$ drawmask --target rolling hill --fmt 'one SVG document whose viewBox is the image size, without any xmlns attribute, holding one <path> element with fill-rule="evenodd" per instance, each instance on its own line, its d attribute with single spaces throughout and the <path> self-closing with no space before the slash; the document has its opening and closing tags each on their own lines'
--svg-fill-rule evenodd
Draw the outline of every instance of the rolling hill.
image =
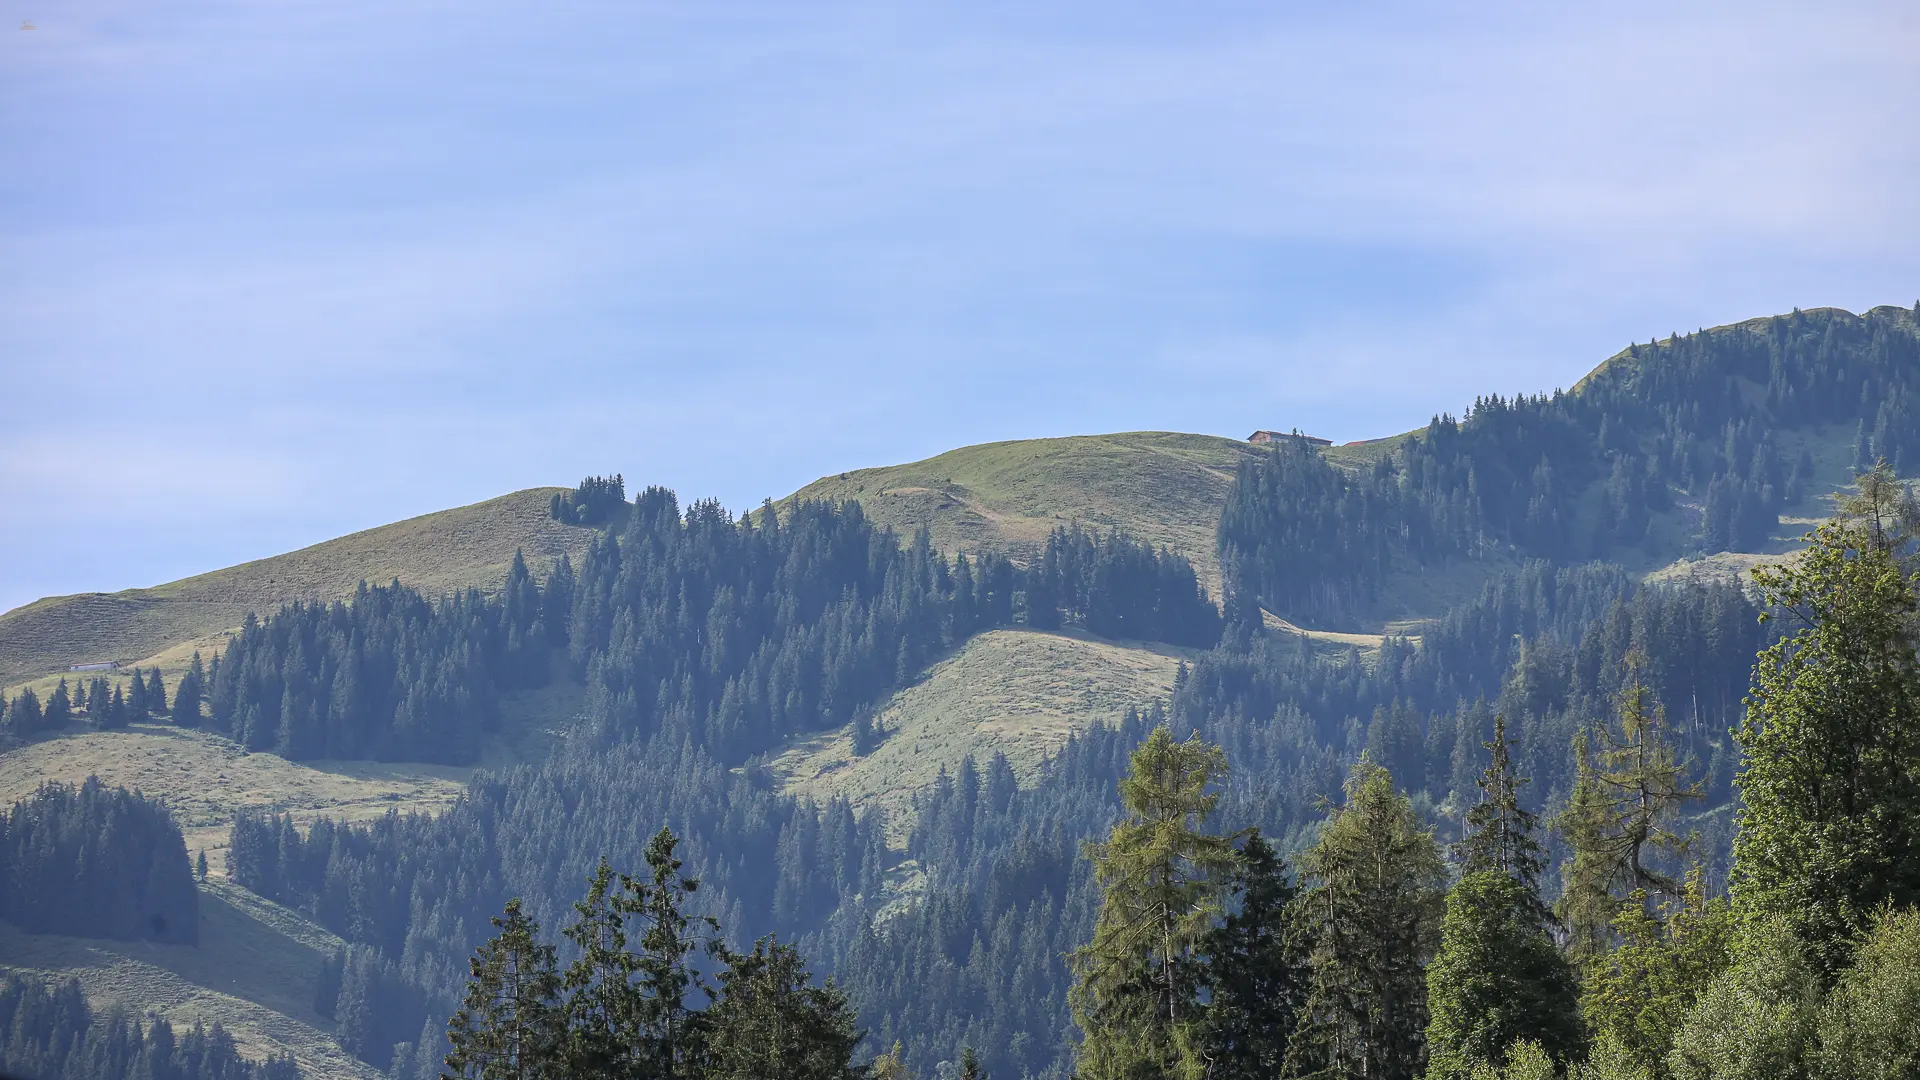
<svg viewBox="0 0 1920 1080">
<path fill-rule="evenodd" d="M 516 548 L 539 573 L 559 553 L 581 554 L 593 532 L 550 520 L 546 487 L 368 530 L 297 551 L 147 589 L 49 598 L 0 616 L 0 686 L 43 683 L 73 663 L 112 659 L 157 664 L 172 677 L 194 648 L 211 649 L 249 611 L 268 611 L 289 600 L 348 596 L 359 581 L 399 580 L 430 592 L 498 585 Z M 944 552 L 996 550 L 1025 561 L 1058 526 L 1116 527 L 1187 555 L 1216 599 L 1222 594 L 1214 534 L 1237 468 L 1263 452 L 1237 439 L 1163 431 L 991 443 L 961 448 L 919 462 L 850 471 L 819 479 L 786 499 L 859 500 L 869 518 L 904 535 L 924 526 Z M 877 706 L 886 737 L 867 756 L 854 755 L 845 727 L 791 742 L 762 760 L 783 792 L 886 808 L 896 848 L 918 791 L 966 757 L 1005 752 L 1023 784 L 1069 735 L 1168 694 L 1183 650 L 1017 626 L 978 633 Z M 247 754 L 216 736 L 154 724 L 122 732 L 72 732 L 8 747 L 0 755 L 0 806 L 47 779 L 76 781 L 92 774 L 167 799 L 194 849 L 218 853 L 232 809 L 250 805 L 362 821 L 394 809 L 438 810 L 457 799 L 469 770 L 356 762 L 288 762 L 269 754 Z M 145 994 L 179 1017 L 218 1017 L 252 1049 L 293 1047 L 319 1075 L 351 1075 L 361 1067 L 332 1056 L 325 1023 L 308 1008 L 314 964 L 331 939 L 297 914 L 216 881 L 210 892 L 204 954 L 0 931 L 0 965 L 79 973 L 95 999 L 139 1006 Z M 1773 432 L 1782 460 L 1808 459 L 1808 485 L 1764 540 L 1702 558 L 1694 553 L 1704 500 L 1677 490 L 1639 542 L 1610 554 L 1635 573 L 1664 580 L 1734 574 L 1793 548 L 1795 535 L 1830 511 L 1830 496 L 1852 478 L 1855 429 L 1850 421 Z M 1412 631 L 1519 557 L 1509 553 L 1388 575 L 1371 622 L 1338 633 L 1269 613 L 1269 629 L 1311 637 L 1329 655 L 1377 648 L 1381 631 Z M 540 758 L 551 732 L 580 708 L 581 691 L 570 682 L 509 701 L 508 731 L 535 735 L 488 749 L 487 766 Z M 1328 449 L 1330 462 L 1360 471 L 1406 443 L 1406 435 Z M 1636 376 L 1664 359 L 1623 352 L 1597 368 L 1580 386 Z M 1599 518 L 1601 490 L 1594 483 L 1567 499 L 1578 531 Z M 227 966 L 248 966 L 247 979 L 218 984 Z"/>
<path fill-rule="evenodd" d="M 216 642 L 223 632 L 239 625 L 248 611 L 267 613 L 292 600 L 330 600 L 350 597 L 358 582 L 383 583 L 396 578 L 431 594 L 470 587 L 495 588 L 503 580 L 515 550 L 522 550 L 537 577 L 563 552 L 578 557 L 593 536 L 593 529 L 559 523 L 548 515 L 552 488 L 521 490 L 472 505 L 441 511 L 333 539 L 299 550 L 147 588 L 46 598 L 0 615 L 0 686 L 14 686 L 84 662 L 147 662 L 172 647 Z M 168 661 L 185 660 L 186 649 Z"/>
<path fill-rule="evenodd" d="M 914 463 L 856 470 L 816 480 L 787 499 L 859 500 L 868 517 L 905 535 L 924 525 L 938 548 L 949 551 L 996 549 L 1022 561 L 1043 544 L 1053 528 L 1079 523 L 1098 530 L 1116 526 L 1154 544 L 1166 546 L 1188 557 L 1216 598 L 1221 586 L 1213 533 L 1237 464 L 1260 450 L 1241 441 L 1216 436 L 1162 432 L 1128 433 L 1010 441 L 964 447 Z"/>
<path fill-rule="evenodd" d="M 980 633 L 914 683 L 895 694 L 875 717 L 886 735 L 864 758 L 853 753 L 850 729 L 837 729 L 800 740 L 772 760 L 769 767 L 787 792 L 823 801 L 840 796 L 859 806 L 884 806 L 892 829 L 909 828 L 912 796 L 933 782 L 943 768 L 952 774 L 969 754 L 982 763 L 996 752 L 1004 753 L 1023 784 L 1032 781 L 1045 757 L 1072 736 L 1098 722 L 1118 720 L 1130 706 L 1141 707 L 1170 695 L 1178 662 L 1194 651 L 1156 644 L 1106 641 L 1080 632 L 1048 632 L 1007 628 Z"/>
</svg>

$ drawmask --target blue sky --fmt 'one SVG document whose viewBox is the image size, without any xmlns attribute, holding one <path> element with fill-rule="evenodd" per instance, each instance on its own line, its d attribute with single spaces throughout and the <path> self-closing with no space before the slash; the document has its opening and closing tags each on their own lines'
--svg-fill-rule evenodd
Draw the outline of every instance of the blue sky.
<svg viewBox="0 0 1920 1080">
<path fill-rule="evenodd" d="M 1339 440 L 1394 433 L 1485 393 L 1562 387 L 1629 341 L 1800 307 L 1913 304 L 1920 295 L 1920 15 L 1913 4 L 1727 5 L 1188 4 L 529 4 L 275 0 L 0 0 L 0 609 L 46 594 L 151 584 L 434 509 L 608 470 L 743 507 L 824 474 L 996 439 L 1138 429 L 1244 433 L 1293 425 Z"/>
</svg>

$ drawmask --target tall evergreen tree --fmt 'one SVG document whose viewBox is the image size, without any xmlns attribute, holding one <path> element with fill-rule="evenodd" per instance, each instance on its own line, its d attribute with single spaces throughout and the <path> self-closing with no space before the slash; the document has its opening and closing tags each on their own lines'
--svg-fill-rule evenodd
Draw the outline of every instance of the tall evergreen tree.
<svg viewBox="0 0 1920 1080">
<path fill-rule="evenodd" d="M 1333 809 L 1314 845 L 1301 858 L 1311 886 L 1299 901 L 1311 934 L 1313 975 L 1303 1028 L 1293 1042 L 1289 1068 L 1298 1075 L 1410 1080 L 1424 1069 L 1428 1012 L 1425 970 L 1437 947 L 1444 904 L 1445 871 L 1432 833 L 1421 825 L 1409 799 L 1396 791 L 1391 773 L 1362 756 L 1346 779 L 1344 804 Z"/>
<path fill-rule="evenodd" d="M 1463 839 L 1456 849 L 1463 876 L 1490 870 L 1514 878 L 1537 894 L 1539 876 L 1545 865 L 1545 852 L 1537 837 L 1539 829 L 1538 816 L 1521 805 L 1518 792 L 1530 781 L 1519 775 L 1512 757 L 1504 713 L 1494 715 L 1494 739 L 1482 745 L 1491 753 L 1488 766 L 1476 781 L 1482 796 L 1464 817 Z"/>
<path fill-rule="evenodd" d="M 1310 978 L 1304 935 L 1300 933 L 1294 902 L 1298 894 L 1285 862 L 1255 829 L 1239 844 L 1240 859 L 1227 878 L 1232 907 L 1222 922 L 1205 936 L 1198 949 L 1207 1004 L 1192 1043 L 1209 1080 L 1263 1080 L 1279 1075 L 1304 1002 Z"/>
<path fill-rule="evenodd" d="M 727 968 L 720 973 L 720 996 L 709 1011 L 711 1061 L 703 1075 L 706 1080 L 858 1080 L 864 1072 L 852 1066 L 853 1052 L 863 1036 L 856 1026 L 854 1012 L 843 993 L 832 984 L 813 985 L 803 957 L 791 946 L 763 937 L 750 953 L 730 956 Z"/>
<path fill-rule="evenodd" d="M 1552 919 L 1537 889 L 1545 852 L 1536 838 L 1537 818 L 1519 805 L 1518 790 L 1528 782 L 1517 774 L 1509 754 L 1504 717 L 1496 716 L 1490 763 L 1478 782 L 1483 798 L 1466 816 L 1468 832 L 1461 843 L 1462 877 L 1449 892 L 1439 947 L 1427 974 L 1430 1021 L 1426 1034 L 1431 1059 L 1426 1075 L 1431 1080 L 1471 1077 L 1477 1069 L 1505 1067 L 1511 1047 L 1523 1040 L 1536 1044 L 1560 1064 L 1573 1060 L 1583 1041 L 1573 971 L 1550 935 Z"/>
<path fill-rule="evenodd" d="M 702 1018 L 692 1007 L 687 996 L 697 989 L 709 995 L 690 959 L 697 950 L 716 956 L 719 946 L 719 924 L 711 918 L 691 916 L 685 910 L 685 902 L 698 890 L 699 882 L 680 873 L 682 862 L 675 856 L 678 840 L 670 829 L 662 828 L 651 840 L 644 854 L 650 874 L 645 882 L 622 875 L 622 893 L 614 905 L 620 916 L 640 927 L 639 953 L 633 964 L 638 993 L 631 1000 L 637 1012 L 634 1025 L 642 1041 L 640 1067 L 644 1075 L 662 1080 L 699 1076 L 703 1054 Z"/>
<path fill-rule="evenodd" d="M 539 925 L 522 910 L 520 899 L 509 900 L 503 916 L 492 919 L 498 932 L 470 959 L 470 978 L 463 1006 L 451 1019 L 446 1032 L 453 1048 L 444 1060 L 449 1080 L 560 1080 L 562 1030 L 558 999 L 560 987 L 555 948 L 539 941 Z"/>
<path fill-rule="evenodd" d="M 196 650 L 193 654 L 188 671 L 182 675 L 176 686 L 172 705 L 171 716 L 174 724 L 185 727 L 198 727 L 202 720 L 201 705 L 204 694 L 206 672 L 200 653 Z"/>
<path fill-rule="evenodd" d="M 1920 903 L 1920 737 L 1920 662 L 1916 662 L 1916 583 L 1906 566 L 1911 511 L 1885 472 L 1862 477 L 1863 496 L 1845 506 L 1843 515 L 1813 531 L 1802 559 L 1755 570 L 1755 578 L 1773 608 L 1795 620 L 1795 630 L 1760 655 L 1748 717 L 1735 735 L 1746 756 L 1737 781 L 1742 798 L 1731 892 L 1744 918 L 1781 918 L 1806 945 L 1816 966 L 1828 979 L 1843 966 L 1880 905 Z"/>
<path fill-rule="evenodd" d="M 146 703 L 151 715 L 157 718 L 165 716 L 168 711 L 168 694 L 158 666 L 150 668 L 146 690 Z M 138 678 L 137 668 L 134 676 Z"/>
<path fill-rule="evenodd" d="M 1083 1035 L 1077 1073 L 1089 1080 L 1135 1080 L 1204 1074 L 1194 1043 L 1200 1008 L 1194 958 L 1219 915 L 1221 894 L 1237 858 L 1229 840 L 1199 829 L 1220 799 L 1215 784 L 1225 776 L 1226 762 L 1219 748 L 1193 737 L 1182 744 L 1165 725 L 1156 727 L 1132 756 L 1130 772 L 1119 784 L 1124 817 L 1105 842 L 1086 845 L 1102 895 L 1092 941 L 1072 956 L 1076 982 L 1070 1001 Z"/>
<path fill-rule="evenodd" d="M 71 722 L 73 712 L 71 694 L 66 680 L 62 677 L 48 699 L 42 719 L 42 726 L 49 730 L 58 730 Z"/>
<path fill-rule="evenodd" d="M 631 954 L 616 891 L 616 876 L 603 856 L 589 882 L 587 894 L 574 905 L 575 919 L 563 932 L 578 952 L 562 977 L 562 1006 L 566 1035 L 560 1052 L 563 1075 L 581 1080 L 626 1080 L 639 1075 L 636 1062 L 643 1046 L 633 977 L 638 959 Z"/>
</svg>

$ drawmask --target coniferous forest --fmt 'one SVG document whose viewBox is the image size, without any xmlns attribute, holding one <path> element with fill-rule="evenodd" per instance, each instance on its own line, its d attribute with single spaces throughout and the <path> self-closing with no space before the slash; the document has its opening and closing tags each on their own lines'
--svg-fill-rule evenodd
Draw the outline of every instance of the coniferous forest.
<svg viewBox="0 0 1920 1080">
<path fill-rule="evenodd" d="M 627 504 L 623 477 L 595 478 L 554 502 L 554 516 L 604 529 L 579 563 L 513 567 L 498 591 L 431 598 L 399 584 L 364 587 L 351 601 L 264 612 L 169 697 L 156 676 L 138 707 L 286 756 L 473 762 L 506 697 L 562 679 L 580 688 L 583 714 L 548 760 L 478 775 L 452 810 L 354 824 L 244 813 L 233 823 L 229 873 L 243 887 L 306 912 L 349 944 L 324 964 L 316 1006 L 349 1051 L 393 1076 L 884 1076 L 1670 1078 L 1916 1076 L 1920 1061 L 1920 698 L 1914 508 L 1895 476 L 1920 469 L 1909 405 L 1918 349 L 1913 311 L 1796 314 L 1634 347 L 1569 393 L 1485 398 L 1354 469 L 1295 439 L 1240 467 L 1218 527 L 1224 593 L 1217 607 L 1185 559 L 1113 531 L 1061 528 L 1025 566 L 991 552 L 949 553 L 873 526 L 857 504 L 766 506 L 744 517 L 652 487 Z M 1010 625 L 1186 647 L 1173 693 L 1069 740 L 1027 784 L 1003 757 L 966 761 L 916 798 L 911 818 L 782 795 L 765 763 L 794 737 L 853 725 L 975 633 Z M 1748 578 L 1648 585 L 1620 564 L 1680 535 L 1694 553 L 1753 548 L 1814 483 L 1810 434 L 1843 431 L 1861 478 L 1845 513 L 1813 534 L 1806 557 Z M 1476 570 L 1479 589 L 1376 653 L 1333 655 L 1265 626 L 1262 610 L 1308 625 L 1339 626 L 1366 616 L 1398 579 Z M 58 694 L 9 702 L 4 721 L 23 733 L 126 714 Z"/>
<path fill-rule="evenodd" d="M 77 979 L 51 985 L 40 979 L 15 975 L 0 981 L 0 1070 L 11 1076 L 71 1078 L 75 1080 L 296 1080 L 302 1075 L 291 1057 L 271 1057 L 256 1063 L 241 1056 L 232 1037 L 217 1025 L 208 1030 L 197 1025 L 179 1034 L 165 1018 L 141 1020 L 117 1013 L 97 1015 L 88 1003 Z"/>
<path fill-rule="evenodd" d="M 182 834 L 165 809 L 123 789 L 108 789 L 92 778 L 78 789 L 50 783 L 0 817 L 0 917 L 29 931 L 127 939 L 193 943 L 198 933 L 198 898 Z"/>
</svg>

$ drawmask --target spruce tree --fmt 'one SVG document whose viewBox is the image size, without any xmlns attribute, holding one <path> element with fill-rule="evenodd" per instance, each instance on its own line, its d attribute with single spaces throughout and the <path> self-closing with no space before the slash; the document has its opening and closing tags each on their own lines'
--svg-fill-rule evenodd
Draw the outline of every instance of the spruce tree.
<svg viewBox="0 0 1920 1080">
<path fill-rule="evenodd" d="M 1513 1044 L 1529 1040 L 1563 1065 L 1576 1055 L 1582 1042 L 1574 973 L 1550 935 L 1552 919 L 1538 892 L 1538 876 L 1545 862 L 1534 815 L 1520 806 L 1517 793 L 1528 781 L 1517 775 L 1509 753 L 1504 717 L 1496 716 L 1490 763 L 1478 782 L 1483 798 L 1466 816 L 1467 833 L 1457 848 L 1462 860 L 1462 877 L 1449 892 L 1439 948 L 1428 974 L 1430 1080 L 1470 1077 L 1476 1069 L 1504 1067 Z"/>
<path fill-rule="evenodd" d="M 196 650 L 193 654 L 188 671 L 182 676 L 176 686 L 171 713 L 174 724 L 185 727 L 198 727 L 201 721 L 201 704 L 204 693 L 206 674 L 201 654 Z"/>
<path fill-rule="evenodd" d="M 641 1038 L 637 1023 L 638 1011 L 632 979 L 637 963 L 628 949 L 623 917 L 616 903 L 616 877 L 604 856 L 589 881 L 587 895 L 575 904 L 575 919 L 563 932 L 578 952 L 563 974 L 562 1003 L 565 1031 L 561 1052 L 563 1075 L 581 1080 L 624 1080 L 634 1074 Z"/>
<path fill-rule="evenodd" d="M 1446 874 L 1431 831 L 1422 827 L 1409 799 L 1396 791 L 1391 773 L 1362 756 L 1346 779 L 1344 804 L 1333 809 L 1314 845 L 1302 856 L 1302 867 L 1313 886 L 1299 899 L 1312 944 L 1313 977 L 1302 1028 L 1290 1047 L 1289 1069 L 1295 1073 L 1369 1077 L 1375 1080 L 1413 1080 L 1425 1066 L 1424 1034 L 1428 1020 L 1425 969 L 1438 944 Z"/>
<path fill-rule="evenodd" d="M 1208 1080 L 1261 1080 L 1279 1075 L 1304 1002 L 1310 978 L 1304 935 L 1300 932 L 1294 903 L 1298 892 L 1285 862 L 1255 829 L 1240 844 L 1240 862 L 1227 877 L 1232 911 L 1203 939 L 1198 950 L 1207 1005 L 1193 1042 L 1197 1054 L 1206 1063 Z"/>
<path fill-rule="evenodd" d="M 523 912 L 519 898 L 508 900 L 503 916 L 491 920 L 498 931 L 470 960 L 470 976 L 463 1006 L 451 1019 L 446 1030 L 453 1049 L 445 1058 L 446 1076 L 455 1080 L 556 1080 L 562 1077 L 560 1047 L 563 1035 L 558 1000 L 560 984 L 554 947 L 540 943 L 538 923 Z"/>
<path fill-rule="evenodd" d="M 24 736 L 32 735 L 43 729 L 45 722 L 42 706 L 33 691 L 29 689 L 21 692 L 9 705 L 6 716 L 9 726 L 17 735 Z"/>
<path fill-rule="evenodd" d="M 864 1072 L 851 1066 L 852 1054 L 863 1036 L 856 1026 L 854 1012 L 845 995 L 832 984 L 814 985 L 801 955 L 791 946 L 763 937 L 751 953 L 728 956 L 728 967 L 719 975 L 720 994 L 705 1019 L 711 1030 L 710 1057 L 703 1080 L 858 1080 Z"/>
<path fill-rule="evenodd" d="M 1163 724 L 1133 753 L 1129 775 L 1119 783 L 1124 816 L 1104 842 L 1086 845 L 1102 895 L 1092 941 L 1071 957 L 1076 981 L 1069 1000 L 1082 1033 L 1077 1070 L 1087 1080 L 1140 1080 L 1205 1073 L 1192 1042 L 1201 1012 L 1194 958 L 1220 910 L 1221 893 L 1237 858 L 1229 840 L 1200 830 L 1220 798 L 1214 786 L 1226 773 L 1225 757 L 1219 748 L 1195 738 L 1178 743 Z"/>
<path fill-rule="evenodd" d="M 1537 837 L 1539 829 L 1538 816 L 1520 805 L 1519 790 L 1530 782 L 1518 774 L 1510 753 L 1514 741 L 1507 738 L 1505 714 L 1495 714 L 1493 740 L 1482 745 L 1490 752 L 1489 765 L 1475 781 L 1482 795 L 1465 816 L 1462 842 L 1455 848 L 1463 876 L 1489 870 L 1515 878 L 1537 894 L 1539 876 L 1545 865 L 1545 852 Z"/>
<path fill-rule="evenodd" d="M 719 927 L 715 919 L 687 915 L 684 904 L 698 890 L 698 881 L 680 874 L 681 862 L 675 855 L 678 840 L 670 829 L 663 828 L 651 839 L 644 855 L 650 874 L 645 881 L 621 875 L 623 890 L 613 906 L 626 923 L 640 927 L 639 952 L 632 962 L 637 993 L 628 999 L 636 1012 L 631 1026 L 641 1041 L 637 1048 L 643 1075 L 664 1079 L 698 1076 L 704 1052 L 703 1017 L 692 1009 L 687 997 L 696 989 L 709 994 L 689 958 L 702 949 L 711 957 L 719 951 Z"/>
<path fill-rule="evenodd" d="M 154 717 L 166 716 L 168 708 L 168 695 L 159 669 L 157 665 L 150 669 L 147 686 L 146 701 L 148 709 Z M 136 679 L 138 674 L 136 669 Z"/>
<path fill-rule="evenodd" d="M 1731 891 L 1743 919 L 1784 919 L 1827 979 L 1844 967 L 1880 905 L 1920 903 L 1920 735 L 1920 663 L 1916 662 L 1915 580 L 1903 560 L 1911 548 L 1911 508 L 1888 473 L 1862 477 L 1863 492 L 1838 518 L 1815 529 L 1801 559 L 1755 570 L 1755 578 L 1772 608 L 1794 621 L 1795 629 L 1759 655 L 1747 717 L 1735 734 L 1746 758 L 1737 780 L 1742 800 Z"/>
<path fill-rule="evenodd" d="M 41 721 L 41 726 L 48 730 L 57 730 L 67 725 L 72 720 L 72 708 L 70 691 L 66 680 L 62 678 L 48 699 Z"/>
</svg>

